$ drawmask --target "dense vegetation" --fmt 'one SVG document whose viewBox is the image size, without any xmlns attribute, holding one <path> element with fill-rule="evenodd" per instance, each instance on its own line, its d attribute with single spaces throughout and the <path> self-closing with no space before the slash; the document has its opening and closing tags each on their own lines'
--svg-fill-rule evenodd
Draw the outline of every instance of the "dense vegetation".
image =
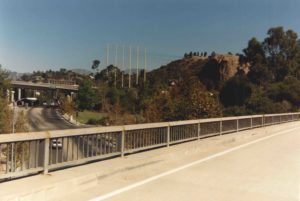
<svg viewBox="0 0 300 201">
<path fill-rule="evenodd" d="M 147 73 L 147 81 L 131 87 L 121 87 L 121 72 L 116 66 L 109 66 L 101 72 L 95 74 L 95 81 L 84 81 L 80 86 L 77 102 L 78 109 L 98 110 L 107 114 L 111 122 L 116 124 L 129 123 L 167 121 L 221 116 L 287 112 L 298 111 L 300 104 L 300 44 L 297 34 L 291 30 L 286 31 L 281 27 L 270 28 L 263 42 L 253 38 L 249 41 L 248 45 L 239 56 L 239 66 L 248 65 L 250 69 L 246 72 L 240 67 L 234 76 L 228 79 L 221 79 L 220 69 L 223 64 L 211 59 L 216 55 L 215 51 L 205 60 L 198 60 L 188 67 L 187 63 L 195 56 L 207 57 L 207 53 L 192 52 L 185 54 L 182 60 L 172 62 L 168 65 Z M 100 62 L 96 60 L 92 64 L 93 69 L 97 68 Z M 124 82 L 128 83 L 128 74 L 124 78 Z M 97 90 L 91 90 L 93 83 Z M 135 74 L 130 78 L 135 81 Z M 139 79 L 142 80 L 142 72 Z"/>
<path fill-rule="evenodd" d="M 213 52 L 206 61 L 201 60 L 193 63 L 192 67 L 188 68 L 186 62 L 194 56 L 206 57 L 207 53 L 192 52 L 185 54 L 183 60 L 173 62 L 147 74 L 147 81 L 129 88 L 127 87 L 121 88 L 121 72 L 116 66 L 109 66 L 101 72 L 95 74 L 95 82 L 85 80 L 80 86 L 77 102 L 78 109 L 98 110 L 107 114 L 111 122 L 116 124 L 125 123 L 151 122 L 203 118 L 220 116 L 289 112 L 298 110 L 300 105 L 300 43 L 296 33 L 291 30 L 286 31 L 281 27 L 270 28 L 263 42 L 253 38 L 249 41 L 248 45 L 239 56 L 239 65 L 249 65 L 249 72 L 245 72 L 241 67 L 234 76 L 226 80 L 220 78 L 220 64 L 211 58 L 217 54 Z M 92 66 L 93 70 L 97 68 L 100 62 L 95 60 Z M 119 116 L 124 117 L 125 114 L 127 119 L 117 118 Z M 96 86 L 97 90 L 92 90 L 92 86 Z M 124 79 L 128 83 L 128 75 Z M 130 78 L 135 80 L 135 75 Z M 142 72 L 139 80 L 142 80 Z M 133 118 L 128 118 L 129 114 Z"/>
<path fill-rule="evenodd" d="M 264 40 L 260 42 L 256 38 L 252 38 L 248 43 L 248 47 L 243 50 L 244 54 L 241 57 L 242 62 L 248 62 L 250 65 L 250 70 L 248 74 L 241 72 L 238 73 L 224 84 L 220 92 L 220 98 L 221 102 L 224 106 L 224 115 L 243 114 L 270 113 L 290 112 L 299 110 L 300 92 L 300 41 L 298 38 L 296 33 L 291 30 L 286 31 L 281 27 L 269 28 L 268 35 Z"/>
<path fill-rule="evenodd" d="M 8 80 L 9 73 L 8 71 L 3 69 L 0 64 L 0 134 L 5 133 L 10 133 L 12 132 L 13 122 L 13 112 L 11 108 L 9 107 L 7 99 L 7 89 L 9 89 L 10 88 Z M 16 121 L 14 126 L 16 132 L 24 132 L 28 130 L 27 126 L 26 119 L 24 116 L 24 113 L 20 112 L 17 116 Z"/>
</svg>

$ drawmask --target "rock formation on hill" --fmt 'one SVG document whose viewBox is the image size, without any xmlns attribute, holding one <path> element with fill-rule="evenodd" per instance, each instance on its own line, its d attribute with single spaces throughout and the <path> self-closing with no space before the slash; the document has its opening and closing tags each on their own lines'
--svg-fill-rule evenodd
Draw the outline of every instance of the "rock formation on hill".
<svg viewBox="0 0 300 201">
<path fill-rule="evenodd" d="M 167 81 L 178 81 L 188 79 L 193 76 L 199 77 L 202 82 L 210 89 L 214 88 L 218 88 L 221 83 L 227 80 L 235 75 L 239 70 L 243 70 L 247 74 L 249 70 L 249 64 L 242 64 L 239 62 L 240 58 L 238 55 L 226 54 L 214 54 L 216 55 L 206 57 L 204 56 L 187 56 L 181 59 L 172 62 L 160 68 L 150 72 L 150 77 L 161 77 L 162 82 Z M 213 81 L 216 83 L 211 83 Z"/>
</svg>

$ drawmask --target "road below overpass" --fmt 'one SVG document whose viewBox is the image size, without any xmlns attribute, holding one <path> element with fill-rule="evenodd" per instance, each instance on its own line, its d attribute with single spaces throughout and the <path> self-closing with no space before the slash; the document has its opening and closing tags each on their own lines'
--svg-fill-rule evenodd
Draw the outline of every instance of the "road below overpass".
<svg viewBox="0 0 300 201">
<path fill-rule="evenodd" d="M 57 112 L 54 108 L 40 107 L 33 107 L 26 110 L 26 114 L 28 118 L 29 123 L 30 131 L 36 131 L 57 130 L 75 128 L 79 128 L 61 119 L 61 118 L 57 113 Z"/>
</svg>

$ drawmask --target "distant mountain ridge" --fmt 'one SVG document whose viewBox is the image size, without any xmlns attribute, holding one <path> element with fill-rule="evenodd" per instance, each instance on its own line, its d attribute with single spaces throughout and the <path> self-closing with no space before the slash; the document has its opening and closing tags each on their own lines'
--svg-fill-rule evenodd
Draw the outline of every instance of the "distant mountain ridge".
<svg viewBox="0 0 300 201">
<path fill-rule="evenodd" d="M 23 73 L 13 72 L 9 72 L 8 80 L 9 79 L 13 80 L 17 80 L 20 79 L 24 74 L 28 74 L 27 73 Z"/>
<path fill-rule="evenodd" d="M 33 72 L 21 73 L 13 71 L 9 71 L 9 76 L 8 78 L 12 80 L 17 80 L 21 78 L 24 74 L 33 74 Z M 77 68 L 78 69 L 70 69 L 68 70 L 78 74 L 84 75 L 88 75 L 92 73 L 93 72 L 85 69 L 81 69 Z"/>
<path fill-rule="evenodd" d="M 70 71 L 83 75 L 88 75 L 92 73 L 92 71 L 84 69 L 77 68 L 75 69 L 70 69 Z"/>
</svg>

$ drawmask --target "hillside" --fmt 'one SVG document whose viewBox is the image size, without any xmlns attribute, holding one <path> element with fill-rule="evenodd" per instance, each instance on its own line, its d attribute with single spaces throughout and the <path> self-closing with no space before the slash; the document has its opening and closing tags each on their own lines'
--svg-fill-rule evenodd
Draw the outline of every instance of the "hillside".
<svg viewBox="0 0 300 201">
<path fill-rule="evenodd" d="M 223 82 L 234 76 L 237 73 L 238 69 L 241 69 L 247 74 L 249 70 L 249 65 L 241 65 L 239 61 L 239 56 L 235 55 L 227 54 L 215 54 L 217 55 L 207 57 L 201 56 L 187 56 L 181 59 L 172 62 L 153 71 L 149 72 L 149 78 L 156 81 L 158 80 L 164 83 L 167 82 L 178 82 L 193 77 L 197 77 L 209 88 L 216 88 L 219 82 Z M 212 84 L 207 82 L 212 80 L 217 83 Z"/>
</svg>

